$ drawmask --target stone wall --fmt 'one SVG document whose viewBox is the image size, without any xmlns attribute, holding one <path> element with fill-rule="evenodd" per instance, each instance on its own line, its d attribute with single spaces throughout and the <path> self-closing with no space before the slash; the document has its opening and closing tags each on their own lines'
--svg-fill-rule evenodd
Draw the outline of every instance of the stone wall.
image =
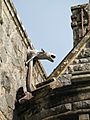
<svg viewBox="0 0 90 120">
<path fill-rule="evenodd" d="M 60 87 L 56 89 L 52 89 L 50 85 L 45 86 L 37 90 L 32 93 L 34 97 L 28 101 L 24 103 L 18 105 L 17 109 L 20 120 L 90 120 L 90 86 L 90 80 L 87 80 L 87 82 L 86 82 L 86 78 L 84 78 L 84 81 L 80 83 L 76 82 L 71 85 Z"/>
<path fill-rule="evenodd" d="M 73 7 L 72 8 L 72 26 L 73 30 L 74 46 L 73 48 L 65 58 L 56 68 L 47 79 L 48 80 L 53 79 L 54 80 L 49 83 L 43 82 L 40 87 L 36 90 L 32 92 L 33 98 L 28 100 L 28 101 L 21 103 L 16 106 L 16 110 L 20 119 L 21 120 L 69 120 L 90 120 L 90 28 L 90 4 L 84 4 L 86 5 L 81 5 Z"/>
<path fill-rule="evenodd" d="M 25 62 L 27 58 L 27 48 L 29 45 L 32 49 L 33 47 L 31 42 L 30 42 L 28 37 L 20 21 L 16 11 L 11 1 L 9 0 L 0 0 L 0 120 L 12 120 L 13 116 L 13 112 L 16 98 L 16 91 L 22 86 L 26 92 L 26 85 L 27 67 L 25 66 Z M 45 75 L 42 67 L 41 64 L 37 61 L 34 68 L 33 79 L 37 81 L 34 81 L 34 85 L 44 80 L 46 76 Z"/>
<path fill-rule="evenodd" d="M 90 4 L 82 4 L 84 5 L 79 5 L 71 7 L 72 14 L 71 17 L 72 20 L 71 25 L 73 32 L 73 47 L 69 53 L 67 55 L 60 63 L 57 67 L 51 74 L 48 78 L 48 79 L 52 79 L 50 78 L 54 77 L 58 80 L 55 80 L 60 82 L 58 83 L 57 83 L 59 87 L 65 85 L 71 84 L 71 80 L 74 75 L 75 72 L 75 74 L 77 73 L 78 75 L 78 77 L 81 72 L 82 75 L 82 72 L 88 71 L 89 73 L 90 69 L 90 60 L 89 62 L 90 56 Z M 79 75 L 78 72 L 80 72 Z"/>
</svg>

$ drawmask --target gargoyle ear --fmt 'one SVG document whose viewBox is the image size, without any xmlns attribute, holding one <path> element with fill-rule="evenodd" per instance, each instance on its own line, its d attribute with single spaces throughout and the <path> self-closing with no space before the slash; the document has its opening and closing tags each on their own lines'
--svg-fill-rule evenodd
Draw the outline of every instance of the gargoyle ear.
<svg viewBox="0 0 90 120">
<path fill-rule="evenodd" d="M 41 48 L 41 51 L 44 52 L 45 52 L 45 50 Z"/>
</svg>

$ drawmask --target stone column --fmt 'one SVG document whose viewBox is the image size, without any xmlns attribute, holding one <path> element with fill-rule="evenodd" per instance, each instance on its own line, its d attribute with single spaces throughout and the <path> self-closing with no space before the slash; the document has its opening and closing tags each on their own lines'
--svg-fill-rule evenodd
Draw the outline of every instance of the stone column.
<svg viewBox="0 0 90 120">
<path fill-rule="evenodd" d="M 82 114 L 80 115 L 79 116 L 79 120 L 89 120 L 89 114 Z"/>
</svg>

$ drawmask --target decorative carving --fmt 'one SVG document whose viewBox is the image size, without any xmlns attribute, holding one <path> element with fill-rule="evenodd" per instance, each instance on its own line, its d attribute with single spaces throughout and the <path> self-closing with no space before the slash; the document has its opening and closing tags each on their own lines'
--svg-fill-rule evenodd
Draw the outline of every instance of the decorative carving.
<svg viewBox="0 0 90 120">
<path fill-rule="evenodd" d="M 45 59 L 51 61 L 49 62 L 54 62 L 54 58 L 56 57 L 53 53 L 47 52 L 44 50 L 42 48 L 40 52 L 36 50 L 31 50 L 29 47 L 28 49 L 28 58 L 30 58 L 26 61 L 26 65 L 31 61 L 34 59 L 39 59 L 44 60 Z"/>
<path fill-rule="evenodd" d="M 26 65 L 28 65 L 27 77 L 26 82 L 26 87 L 28 92 L 31 92 L 32 91 L 32 87 L 35 86 L 31 83 L 33 83 L 32 80 L 33 64 L 36 64 L 34 62 L 40 59 L 41 60 L 49 60 L 50 62 L 54 62 L 54 58 L 56 57 L 53 53 L 47 52 L 44 50 L 42 48 L 40 52 L 36 50 L 31 50 L 29 47 L 28 49 L 27 58 Z"/>
</svg>

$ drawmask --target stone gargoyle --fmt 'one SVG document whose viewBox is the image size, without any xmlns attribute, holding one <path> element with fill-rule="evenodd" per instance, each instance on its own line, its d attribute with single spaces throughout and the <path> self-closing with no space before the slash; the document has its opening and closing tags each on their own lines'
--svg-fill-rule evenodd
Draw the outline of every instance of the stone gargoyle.
<svg viewBox="0 0 90 120">
<path fill-rule="evenodd" d="M 26 65 L 31 61 L 34 59 L 41 60 L 49 60 L 50 62 L 54 62 L 54 58 L 56 57 L 55 54 L 48 52 L 47 52 L 44 50 L 42 48 L 40 52 L 34 49 L 32 49 L 34 50 L 28 49 L 28 57 L 29 55 L 28 59 L 29 58 L 26 62 Z"/>
<path fill-rule="evenodd" d="M 33 71 L 33 67 L 36 61 L 39 60 L 49 60 L 50 62 L 54 62 L 55 57 L 56 57 L 53 53 L 47 52 L 44 50 L 42 48 L 40 52 L 34 49 L 32 51 L 29 46 L 27 53 L 27 60 L 25 64 L 28 66 L 27 74 L 26 83 L 27 92 L 31 92 L 33 89 L 37 89 L 36 88 L 33 82 L 32 77 Z"/>
</svg>

